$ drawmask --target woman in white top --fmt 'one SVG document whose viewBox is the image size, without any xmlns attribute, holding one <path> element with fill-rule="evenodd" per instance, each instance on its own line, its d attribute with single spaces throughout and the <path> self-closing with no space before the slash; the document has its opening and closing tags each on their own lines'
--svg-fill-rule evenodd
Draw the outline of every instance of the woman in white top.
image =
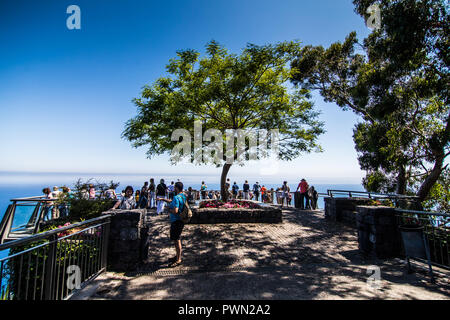
<svg viewBox="0 0 450 320">
<path fill-rule="evenodd" d="M 127 186 L 125 190 L 125 195 L 122 200 L 117 201 L 113 207 L 112 210 L 114 210 L 118 208 L 121 209 L 127 209 L 125 210 L 135 209 L 136 205 L 135 197 L 133 195 L 134 191 L 132 186 Z"/>
<path fill-rule="evenodd" d="M 284 199 L 286 199 L 286 204 L 288 207 L 289 201 L 288 201 L 290 190 L 289 186 L 287 185 L 287 181 L 285 181 L 284 180 L 283 185 L 281 188 L 282 192 L 281 199 L 281 208 L 283 208 L 284 203 Z"/>
</svg>

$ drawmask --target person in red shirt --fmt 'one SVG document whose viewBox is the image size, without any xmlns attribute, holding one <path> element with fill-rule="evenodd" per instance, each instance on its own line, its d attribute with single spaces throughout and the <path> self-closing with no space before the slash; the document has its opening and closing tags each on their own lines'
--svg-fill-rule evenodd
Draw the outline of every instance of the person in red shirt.
<svg viewBox="0 0 450 320">
<path fill-rule="evenodd" d="M 262 200 L 263 202 L 267 202 L 267 188 L 263 185 L 261 188 L 261 194 Z"/>
<path fill-rule="evenodd" d="M 308 190 L 309 188 L 308 184 L 305 179 L 301 179 L 301 181 L 298 186 L 297 188 L 297 192 L 300 191 L 300 209 L 302 210 L 308 208 L 309 204 Z M 306 198 L 306 202 L 305 200 Z"/>
</svg>

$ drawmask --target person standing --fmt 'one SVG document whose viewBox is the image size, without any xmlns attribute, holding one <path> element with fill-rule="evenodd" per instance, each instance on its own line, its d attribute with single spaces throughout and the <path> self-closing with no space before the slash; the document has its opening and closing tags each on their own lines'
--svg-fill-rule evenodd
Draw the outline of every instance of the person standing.
<svg viewBox="0 0 450 320">
<path fill-rule="evenodd" d="M 265 202 L 263 203 L 267 202 L 267 188 L 263 185 L 261 188 L 261 196 L 262 202 Z"/>
<path fill-rule="evenodd" d="M 96 196 L 96 192 L 95 188 L 93 184 L 90 184 L 89 187 L 89 200 L 94 200 Z"/>
<path fill-rule="evenodd" d="M 204 181 L 202 181 L 201 188 L 201 194 L 202 200 L 208 199 L 207 198 L 207 186 Z"/>
<path fill-rule="evenodd" d="M 309 187 L 308 184 L 305 179 L 301 179 L 301 181 L 298 186 L 296 192 L 300 191 L 300 209 L 302 210 L 306 209 L 309 205 L 308 196 L 308 191 Z M 306 205 L 305 203 L 306 200 Z"/>
<path fill-rule="evenodd" d="M 170 230 L 170 240 L 172 240 L 175 246 L 176 256 L 170 259 L 169 260 L 169 267 L 174 267 L 179 265 L 182 263 L 181 256 L 182 252 L 182 248 L 180 236 L 184 227 L 184 223 L 181 219 L 180 214 L 183 210 L 186 202 L 187 202 L 187 198 L 185 194 L 183 194 L 183 182 L 177 182 L 174 186 L 174 196 L 172 200 L 168 199 L 161 199 L 162 201 L 169 202 L 170 222 L 171 223 Z"/>
<path fill-rule="evenodd" d="M 232 189 L 233 199 L 237 199 L 238 191 L 239 191 L 239 187 L 235 181 L 232 187 Z"/>
<path fill-rule="evenodd" d="M 138 205 L 138 208 L 144 208 L 146 209 L 148 205 L 148 183 L 149 182 L 145 181 L 143 186 L 141 189 L 140 193 L 140 197 Z"/>
<path fill-rule="evenodd" d="M 42 216 L 44 220 L 48 220 L 51 218 L 48 216 L 51 209 L 54 204 L 53 201 L 47 201 L 53 199 L 51 190 L 47 187 L 48 188 L 44 188 L 42 191 L 44 195 L 44 199 L 48 200 L 44 202 L 42 208 L 43 212 Z"/>
<path fill-rule="evenodd" d="M 225 193 L 226 193 L 228 198 L 232 197 L 231 196 L 231 194 L 229 190 L 231 186 L 230 180 L 228 177 L 225 183 Z"/>
<path fill-rule="evenodd" d="M 281 197 L 281 208 L 283 208 L 284 202 L 286 199 L 286 206 L 290 205 L 289 204 L 289 197 L 290 189 L 287 183 L 287 181 L 284 181 L 282 186 L 281 189 L 282 192 Z"/>
<path fill-rule="evenodd" d="M 60 192 L 59 187 L 55 186 L 53 188 L 52 194 L 52 198 L 56 198 L 54 199 L 58 198 L 59 194 L 60 196 L 61 190 Z"/>
<path fill-rule="evenodd" d="M 117 196 L 115 191 L 115 187 L 112 183 L 109 188 L 106 190 L 105 195 L 106 199 L 115 199 L 113 200 L 117 199 Z"/>
<path fill-rule="evenodd" d="M 194 205 L 195 203 L 194 191 L 193 191 L 192 187 L 188 187 L 188 190 L 186 194 L 188 203 L 190 205 Z"/>
<path fill-rule="evenodd" d="M 140 196 L 140 190 L 136 190 L 135 195 L 135 200 L 137 204 L 139 204 Z"/>
<path fill-rule="evenodd" d="M 89 193 L 87 189 L 87 186 L 85 185 L 83 185 L 80 190 L 80 195 L 81 199 L 85 200 L 89 200 Z"/>
<path fill-rule="evenodd" d="M 245 200 L 249 200 L 249 193 L 250 187 L 247 180 L 245 180 L 245 183 L 243 185 L 243 195 Z"/>
<path fill-rule="evenodd" d="M 174 181 L 172 181 L 170 185 L 167 187 L 168 195 L 168 196 L 170 200 L 173 199 L 174 193 Z"/>
<path fill-rule="evenodd" d="M 59 206 L 58 204 L 59 213 L 60 217 L 67 217 L 69 214 L 69 206 L 68 201 L 70 198 L 71 197 L 69 188 L 65 186 L 62 187 L 62 191 L 59 195 L 58 198 Z"/>
<path fill-rule="evenodd" d="M 261 186 L 260 188 L 259 182 L 256 182 L 253 186 L 253 192 L 255 196 L 255 200 L 258 201 L 259 201 L 259 197 Z"/>
<path fill-rule="evenodd" d="M 153 178 L 150 179 L 149 192 L 149 208 L 156 208 L 156 186 Z"/>
<path fill-rule="evenodd" d="M 156 195 L 157 199 L 165 199 L 166 197 L 167 187 L 164 182 L 164 179 L 161 179 L 156 189 Z M 164 211 L 165 201 L 161 200 L 157 200 L 157 214 L 161 214 Z"/>
<path fill-rule="evenodd" d="M 56 219 L 59 218 L 59 209 L 56 203 L 52 206 L 52 219 Z M 54 199 L 58 199 L 61 192 L 57 186 L 54 186 L 53 188 L 53 192 L 51 193 L 51 197 Z"/>
<path fill-rule="evenodd" d="M 136 207 L 136 203 L 135 198 L 133 195 L 134 190 L 132 186 L 127 186 L 125 189 L 125 194 L 122 199 L 123 200 L 118 200 L 113 207 L 112 210 L 114 210 L 118 208 L 121 209 L 129 210 L 137 208 Z"/>
<path fill-rule="evenodd" d="M 317 208 L 318 194 L 314 187 L 315 186 L 311 186 L 308 191 L 308 196 L 310 200 L 311 209 L 314 210 L 318 209 Z"/>
</svg>

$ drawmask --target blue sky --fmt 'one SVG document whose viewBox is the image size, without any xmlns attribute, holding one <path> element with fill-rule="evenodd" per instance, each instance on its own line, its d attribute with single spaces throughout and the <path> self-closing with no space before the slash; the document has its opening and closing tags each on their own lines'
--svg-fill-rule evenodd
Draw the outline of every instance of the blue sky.
<svg viewBox="0 0 450 320">
<path fill-rule="evenodd" d="M 180 49 L 192 48 L 204 52 L 205 43 L 213 39 L 224 45 L 232 52 L 238 53 L 248 42 L 260 45 L 295 39 L 307 44 L 327 46 L 336 40 L 343 40 L 348 33 L 355 30 L 361 40 L 369 31 L 361 18 L 354 13 L 351 0 L 287 0 L 141 1 L 99 1 L 63 0 L 45 1 L 1 0 L 0 5 L 0 127 L 1 142 L 0 171 L 140 173 L 209 174 L 219 176 L 221 170 L 214 167 L 195 167 L 188 165 L 171 166 L 166 155 L 150 160 L 146 159 L 144 148 L 135 149 L 120 137 L 126 121 L 135 115 L 136 109 L 131 100 L 139 95 L 141 88 L 164 74 L 167 62 Z M 298 175 L 329 182 L 358 183 L 364 174 L 359 168 L 352 139 L 352 128 L 358 119 L 353 113 L 341 111 L 336 105 L 324 102 L 319 95 L 313 95 L 317 109 L 322 110 L 321 119 L 325 122 L 327 133 L 320 138 L 324 153 L 306 155 L 292 162 L 281 163 L 277 174 L 281 176 Z M 66 8 L 74 3 L 81 8 L 81 30 L 68 30 L 66 26 Z M 234 176 L 257 176 L 264 162 L 244 167 L 232 167 L 230 173 Z"/>
</svg>

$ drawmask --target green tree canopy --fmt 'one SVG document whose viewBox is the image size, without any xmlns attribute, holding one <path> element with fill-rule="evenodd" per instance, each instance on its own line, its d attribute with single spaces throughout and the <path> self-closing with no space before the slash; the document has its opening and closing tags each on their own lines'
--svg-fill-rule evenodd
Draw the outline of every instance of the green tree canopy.
<svg viewBox="0 0 450 320">
<path fill-rule="evenodd" d="M 292 81 L 301 88 L 311 90 L 318 90 L 326 101 L 334 102 L 344 109 L 350 109 L 362 116 L 362 123 L 357 124 L 354 131 L 354 138 L 361 168 L 369 173 L 364 181 L 383 187 L 379 182 L 385 181 L 385 187 L 390 188 L 395 185 L 398 193 L 405 193 L 410 188 L 422 200 L 426 199 L 432 187 L 446 167 L 445 159 L 449 154 L 450 131 L 449 122 L 449 41 L 450 19 L 444 1 L 428 0 L 402 0 L 398 1 L 382 0 L 353 0 L 356 12 L 366 19 L 370 16 L 366 11 L 371 5 L 378 4 L 381 14 L 381 27 L 373 32 L 364 40 L 363 44 L 359 44 L 355 32 L 350 33 L 344 41 L 335 43 L 328 48 L 308 46 L 302 49 L 298 57 L 291 65 L 294 71 Z"/>
<path fill-rule="evenodd" d="M 316 138 L 324 132 L 322 123 L 317 120 L 318 113 L 314 110 L 307 89 L 294 90 L 289 87 L 290 71 L 289 64 L 300 52 L 300 44 L 296 42 L 284 42 L 273 45 L 260 46 L 248 44 L 239 55 L 229 53 L 226 49 L 213 40 L 206 45 L 206 54 L 201 58 L 200 53 L 194 50 L 182 50 L 177 52 L 177 57 L 170 60 L 166 68 L 168 75 L 158 79 L 150 86 L 145 86 L 140 97 L 133 100 L 137 108 L 137 115 L 126 123 L 123 136 L 131 142 L 134 147 L 147 146 L 147 157 L 170 152 L 179 141 L 172 141 L 171 136 L 175 129 L 184 128 L 194 135 L 194 121 L 201 120 L 204 130 L 217 129 L 224 133 L 228 129 L 279 129 L 279 150 L 278 159 L 291 160 L 299 156 L 303 152 L 320 151 Z M 224 188 L 227 174 L 231 166 L 224 158 L 221 180 L 222 197 L 225 197 Z M 202 147 L 209 145 L 204 141 Z M 234 156 L 238 156 L 236 148 Z M 189 158 L 194 158 L 192 153 Z"/>
</svg>

